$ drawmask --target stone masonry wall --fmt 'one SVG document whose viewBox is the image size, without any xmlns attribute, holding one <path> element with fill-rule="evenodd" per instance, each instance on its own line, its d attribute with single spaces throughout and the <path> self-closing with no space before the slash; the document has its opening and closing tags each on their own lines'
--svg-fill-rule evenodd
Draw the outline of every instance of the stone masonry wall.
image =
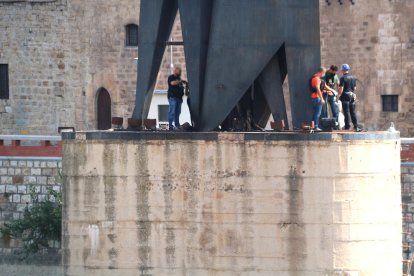
<svg viewBox="0 0 414 276">
<path fill-rule="evenodd" d="M 0 134 L 18 134 L 23 133 L 47 135 L 56 133 L 58 126 L 74 126 L 78 129 L 95 129 L 97 125 L 96 117 L 97 107 L 97 91 L 104 87 L 110 94 L 112 102 L 112 116 L 130 117 L 134 106 L 137 69 L 136 68 L 137 47 L 125 47 L 125 26 L 132 23 L 139 24 L 139 9 L 140 1 L 133 0 L 111 1 L 97 0 L 85 1 L 81 0 L 15 1 L 0 0 L 0 63 L 9 64 L 10 100 L 0 100 Z M 159 89 L 165 89 L 164 78 L 170 72 L 169 61 L 165 60 L 160 75 Z M 173 54 L 174 64 L 183 66 L 183 53 L 176 46 Z M 176 27 L 174 41 L 180 41 L 180 28 Z"/>
<path fill-rule="evenodd" d="M 0 228 L 6 223 L 22 217 L 26 208 L 30 206 L 31 200 L 30 194 L 32 186 L 41 198 L 46 196 L 48 189 L 52 189 L 56 191 L 61 191 L 61 181 L 59 173 L 62 167 L 62 163 L 61 158 L 47 159 L 38 158 L 26 159 L 8 159 L 3 156 L 0 160 Z M 14 240 L 0 234 L 0 275 L 17 276 L 25 275 L 40 276 L 56 276 L 63 275 L 61 264 L 61 259 L 60 244 L 55 244 L 55 249 L 47 253 L 37 254 L 26 258 L 22 258 L 22 244 L 20 240 Z"/>
<path fill-rule="evenodd" d="M 414 257 L 414 139 L 402 139 L 401 144 L 402 148 L 401 155 L 401 179 L 402 201 L 403 227 L 403 232 L 402 239 L 404 247 L 403 248 L 403 257 L 407 260 Z M 414 275 L 414 266 L 411 270 L 411 275 Z"/>
<path fill-rule="evenodd" d="M 67 13 L 67 7 L 66 0 L 57 0 L 41 3 L 34 2 L 0 1 L 0 63 L 9 63 L 10 100 L 0 100 L 0 119 L 1 133 L 18 133 L 25 130 L 30 129 L 31 133 L 48 132 L 54 131 L 59 124 L 73 125 L 74 103 L 68 103 L 64 104 L 64 100 L 71 100 L 65 87 L 69 78 L 65 71 L 65 51 L 69 52 L 69 45 L 64 45 L 65 30 L 64 25 Z"/>
<path fill-rule="evenodd" d="M 403 137 L 411 137 L 414 133 L 414 121 L 412 116 L 414 99 L 413 93 L 414 87 L 414 16 L 414 0 L 373 0 L 355 1 L 353 6 L 349 0 L 343 0 L 341 6 L 337 0 L 330 0 L 330 6 L 325 0 L 321 0 L 321 26 L 322 60 L 323 65 L 349 63 L 353 69 L 351 73 L 358 78 L 358 89 L 357 93 L 360 100 L 358 104 L 358 113 L 360 121 L 364 123 L 367 129 L 373 130 L 385 130 L 389 128 L 391 122 L 395 122 Z M 381 95 L 393 95 L 399 95 L 399 112 L 382 112 L 382 106 Z"/>
<path fill-rule="evenodd" d="M 414 164 L 402 163 L 401 169 L 402 201 L 404 205 L 403 208 L 403 221 L 405 225 L 404 230 L 406 231 L 410 231 L 414 232 L 414 177 Z M 409 240 L 414 241 L 414 233 L 413 233 Z"/>
<path fill-rule="evenodd" d="M 414 241 L 414 143 L 414 139 L 402 139 L 401 146 L 402 144 L 401 169 L 401 183 L 403 208 L 404 228 L 405 232 L 413 232 L 409 237 L 411 241 Z M 413 243 L 412 251 L 414 252 L 414 245 Z"/>
<path fill-rule="evenodd" d="M 23 218 L 27 210 L 31 208 L 32 200 L 31 193 L 35 193 L 39 200 L 45 199 L 51 189 L 60 193 L 62 186 L 61 172 L 62 168 L 62 150 L 59 136 L 8 136 L 0 135 L 0 229 L 4 229 L 5 224 L 15 220 Z M 60 242 L 54 242 L 47 251 L 26 255 L 23 246 L 22 241 L 4 233 L 0 233 L 0 275 L 17 276 L 23 275 L 44 276 L 51 275 L 55 276 L 62 275 Z"/>
<path fill-rule="evenodd" d="M 31 201 L 30 193 L 32 186 L 40 196 L 40 198 L 45 197 L 49 188 L 57 191 L 61 191 L 61 180 L 59 174 L 62 167 L 62 163 L 61 159 L 28 159 L 10 159 L 2 158 L 0 161 L 0 228 L 6 223 L 22 217 L 25 209 Z M 7 240 L 0 238 L 0 253 L 12 253 L 14 249 L 18 249 L 22 246 L 18 241 L 12 240 Z"/>
<path fill-rule="evenodd" d="M 113 116 L 130 117 L 134 105 L 136 78 L 136 65 L 134 59 L 137 55 L 137 47 L 125 47 L 125 24 L 139 23 L 139 1 L 133 0 L 112 1 L 106 0 L 42 0 L 18 1 L 0 0 L 0 63 L 10 64 L 10 100 L 0 100 L 0 116 L 1 134 L 29 133 L 34 134 L 55 134 L 57 126 L 74 126 L 78 129 L 95 129 L 97 125 L 96 118 L 96 102 L 98 89 L 104 87 L 111 95 Z M 358 93 L 359 97 L 358 116 L 368 129 L 387 129 L 393 120 L 404 137 L 414 135 L 414 121 L 411 117 L 414 100 L 411 92 L 414 87 L 414 20 L 412 16 L 414 9 L 414 0 L 375 0 L 355 1 L 353 6 L 350 1 L 343 0 L 341 6 L 337 0 L 320 0 L 322 57 L 322 65 L 349 63 L 353 69 L 353 73 L 358 79 Z M 381 95 L 399 94 L 399 113 L 382 112 Z M 166 89 L 166 77 L 171 71 L 170 48 L 168 46 L 159 76 L 157 89 Z M 183 47 L 173 46 L 173 64 L 185 67 Z M 178 19 L 174 31 L 174 41 L 182 41 Z"/>
<path fill-rule="evenodd" d="M 168 46 L 165 52 L 164 58 L 162 63 L 160 72 L 158 77 L 157 88 L 155 89 L 163 90 L 167 90 L 168 88 L 167 80 L 168 76 L 172 73 L 173 68 L 171 68 L 171 63 L 174 67 L 178 66 L 182 68 L 182 78 L 187 80 L 184 51 L 183 50 L 183 46 Z M 178 15 L 175 22 L 173 29 L 172 37 L 173 41 L 178 42 L 183 41 L 182 32 L 179 15 Z M 171 59 L 171 51 L 172 53 L 172 62 Z"/>
</svg>

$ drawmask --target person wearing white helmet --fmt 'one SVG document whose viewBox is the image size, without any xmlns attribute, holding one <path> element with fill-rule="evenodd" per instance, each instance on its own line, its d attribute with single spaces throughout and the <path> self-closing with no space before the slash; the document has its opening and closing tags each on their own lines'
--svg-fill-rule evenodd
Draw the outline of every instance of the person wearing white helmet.
<svg viewBox="0 0 414 276">
<path fill-rule="evenodd" d="M 348 130 L 350 129 L 351 120 L 355 131 L 359 132 L 362 130 L 358 126 L 358 122 L 356 112 L 356 96 L 355 92 L 357 87 L 356 84 L 356 78 L 349 74 L 351 67 L 347 64 L 342 64 L 341 69 L 343 75 L 340 79 L 339 90 L 340 100 L 342 103 L 343 112 L 345 117 L 345 129 Z"/>
</svg>

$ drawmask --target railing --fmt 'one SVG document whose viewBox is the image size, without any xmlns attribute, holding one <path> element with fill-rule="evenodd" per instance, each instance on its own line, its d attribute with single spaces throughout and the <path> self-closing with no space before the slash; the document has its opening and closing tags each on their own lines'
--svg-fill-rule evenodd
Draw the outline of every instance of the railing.
<svg viewBox="0 0 414 276">
<path fill-rule="evenodd" d="M 60 136 L 40 136 L 18 135 L 0 135 L 0 157 L 62 157 L 62 142 Z"/>
</svg>

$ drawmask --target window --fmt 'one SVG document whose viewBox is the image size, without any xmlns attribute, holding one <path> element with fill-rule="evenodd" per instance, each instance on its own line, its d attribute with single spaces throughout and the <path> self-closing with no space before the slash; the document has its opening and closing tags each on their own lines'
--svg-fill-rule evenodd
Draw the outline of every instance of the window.
<svg viewBox="0 0 414 276">
<path fill-rule="evenodd" d="M 158 105 L 158 121 L 161 122 L 168 122 L 168 112 L 169 106 L 167 105 Z"/>
<path fill-rule="evenodd" d="M 9 99 L 9 82 L 8 69 L 8 65 L 6 64 L 0 64 L 0 99 Z"/>
<path fill-rule="evenodd" d="M 399 110 L 399 96 L 397 95 L 382 95 L 382 108 L 383 112 L 398 112 Z"/>
<path fill-rule="evenodd" d="M 138 47 L 138 38 L 139 37 L 138 32 L 138 25 L 134 24 L 130 24 L 126 26 L 126 46 Z"/>
</svg>

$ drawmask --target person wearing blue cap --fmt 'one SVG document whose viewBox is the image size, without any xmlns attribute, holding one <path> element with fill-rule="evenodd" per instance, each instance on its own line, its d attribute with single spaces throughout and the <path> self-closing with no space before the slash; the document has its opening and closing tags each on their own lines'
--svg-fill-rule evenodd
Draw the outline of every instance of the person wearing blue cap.
<svg viewBox="0 0 414 276">
<path fill-rule="evenodd" d="M 340 79 L 339 90 L 340 100 L 342 103 L 343 112 L 345 117 L 345 129 L 349 131 L 351 120 L 355 131 L 359 132 L 362 130 L 358 126 L 358 122 L 356 114 L 356 96 L 355 92 L 356 88 L 356 78 L 349 74 L 351 67 L 347 64 L 342 64 L 341 69 L 343 75 Z"/>
</svg>

